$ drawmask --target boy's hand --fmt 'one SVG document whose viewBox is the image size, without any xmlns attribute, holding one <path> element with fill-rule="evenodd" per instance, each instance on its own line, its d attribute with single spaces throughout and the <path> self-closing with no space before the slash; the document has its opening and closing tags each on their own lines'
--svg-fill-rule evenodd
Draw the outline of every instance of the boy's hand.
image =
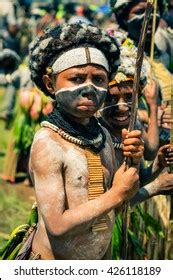
<svg viewBox="0 0 173 280">
<path fill-rule="evenodd" d="M 165 195 L 169 195 L 173 194 L 173 174 L 171 174 L 166 171 L 167 172 L 160 173 L 158 177 L 153 181 L 153 188 L 154 188 L 153 190 L 155 195 L 161 195 L 159 194 Z"/>
<path fill-rule="evenodd" d="M 169 106 L 163 105 L 161 106 L 159 106 L 158 109 L 158 126 L 161 127 L 169 129 L 171 128 L 171 108 L 169 104 Z"/>
<path fill-rule="evenodd" d="M 145 87 L 144 92 L 145 97 L 148 105 L 150 109 L 154 106 L 155 107 L 157 107 L 157 100 L 158 90 L 158 86 L 155 80 L 151 80 L 149 84 Z"/>
<path fill-rule="evenodd" d="M 138 190 L 139 186 L 139 176 L 136 168 L 134 167 L 130 167 L 127 171 L 126 169 L 126 165 L 124 162 L 116 172 L 114 176 L 112 187 L 113 190 L 115 194 L 116 199 L 118 195 L 122 202 L 128 200 L 134 196 Z"/>
<path fill-rule="evenodd" d="M 163 168 L 165 167 L 169 167 L 167 166 L 173 165 L 173 145 L 168 144 L 166 145 L 165 145 L 161 147 L 160 148 L 158 152 L 158 159 L 159 167 Z"/>
<path fill-rule="evenodd" d="M 122 131 L 123 147 L 123 151 L 124 157 L 128 157 L 132 158 L 133 162 L 133 164 L 138 164 L 141 160 L 142 157 L 144 153 L 144 142 L 142 139 L 141 135 L 142 135 L 141 131 L 137 130 L 134 130 L 130 132 L 129 133 L 127 129 L 123 129 Z"/>
</svg>

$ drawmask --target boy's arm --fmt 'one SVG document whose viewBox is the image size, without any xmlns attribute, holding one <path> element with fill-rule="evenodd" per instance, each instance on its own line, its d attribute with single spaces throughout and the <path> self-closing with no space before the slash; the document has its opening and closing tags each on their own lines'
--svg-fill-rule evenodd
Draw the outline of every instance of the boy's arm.
<svg viewBox="0 0 173 280">
<path fill-rule="evenodd" d="M 34 141 L 31 151 L 31 166 L 34 177 L 35 189 L 38 207 L 44 221 L 46 228 L 51 235 L 60 236 L 68 233 L 72 234 L 90 227 L 92 222 L 101 215 L 106 213 L 115 208 L 121 206 L 123 202 L 133 196 L 137 190 L 135 184 L 138 180 L 137 172 L 135 168 L 131 168 L 126 172 L 124 164 L 116 173 L 113 180 L 112 188 L 108 191 L 96 199 L 89 201 L 87 200 L 83 201 L 73 208 L 67 210 L 67 206 L 68 197 L 67 197 L 62 174 L 63 166 L 63 151 L 59 148 L 58 144 L 48 137 L 38 137 L 38 139 Z"/>
<path fill-rule="evenodd" d="M 162 173 L 160 173 L 160 175 L 151 182 L 143 187 L 141 187 L 135 195 L 130 201 L 131 206 L 133 206 L 142 202 L 154 196 L 162 194 L 163 195 L 168 195 L 173 194 L 173 174 L 171 174 L 166 171 Z"/>
<path fill-rule="evenodd" d="M 144 155 L 145 159 L 149 160 L 153 160 L 155 157 L 158 150 L 159 144 L 159 139 L 158 122 L 157 118 L 158 110 L 157 99 L 158 93 L 157 95 L 158 87 L 156 81 L 152 80 L 151 80 L 150 84 L 148 84 L 145 88 L 145 95 L 149 110 L 149 121 L 147 131 L 144 128 L 143 133 L 143 138 L 145 142 L 145 146 Z"/>
</svg>

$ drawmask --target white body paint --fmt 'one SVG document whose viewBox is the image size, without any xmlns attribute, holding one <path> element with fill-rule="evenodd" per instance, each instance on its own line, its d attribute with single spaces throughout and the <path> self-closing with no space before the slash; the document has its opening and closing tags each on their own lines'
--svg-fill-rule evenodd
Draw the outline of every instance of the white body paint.
<svg viewBox="0 0 173 280">
<path fill-rule="evenodd" d="M 34 239 L 32 248 L 33 252 L 40 253 L 42 259 L 102 259 L 108 248 L 111 240 L 112 230 L 114 222 L 114 210 L 104 213 L 107 224 L 107 229 L 94 233 L 91 229 L 92 224 L 97 220 L 98 212 L 103 205 L 95 204 L 95 200 L 88 202 L 88 175 L 87 160 L 85 154 L 85 150 L 74 144 L 70 143 L 63 139 L 55 132 L 48 128 L 42 128 L 36 135 L 32 147 L 31 152 L 30 169 L 32 178 L 34 183 L 39 212 L 39 220 L 38 229 Z M 103 166 L 105 189 L 110 189 L 115 167 L 114 155 L 110 137 L 107 133 L 108 142 L 107 140 L 105 147 L 100 154 Z M 91 215 L 87 214 L 91 211 Z"/>
</svg>

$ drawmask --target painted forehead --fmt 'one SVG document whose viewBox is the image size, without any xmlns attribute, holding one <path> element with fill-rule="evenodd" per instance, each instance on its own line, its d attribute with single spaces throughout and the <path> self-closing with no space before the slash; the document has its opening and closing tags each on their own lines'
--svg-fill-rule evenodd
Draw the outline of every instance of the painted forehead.
<svg viewBox="0 0 173 280">
<path fill-rule="evenodd" d="M 108 94 L 113 97 L 115 95 L 119 95 L 132 94 L 133 92 L 133 87 L 125 86 L 127 87 L 122 86 L 124 87 L 120 87 L 116 86 L 117 87 L 113 87 L 111 90 L 110 88 Z"/>
<path fill-rule="evenodd" d="M 94 74 L 105 74 L 107 77 L 107 71 L 101 66 L 93 64 L 87 64 L 89 65 L 75 66 L 70 68 L 63 71 L 62 73 L 65 74 L 69 75 L 72 74 L 76 75 L 79 74 L 84 74 L 90 72 Z"/>
</svg>

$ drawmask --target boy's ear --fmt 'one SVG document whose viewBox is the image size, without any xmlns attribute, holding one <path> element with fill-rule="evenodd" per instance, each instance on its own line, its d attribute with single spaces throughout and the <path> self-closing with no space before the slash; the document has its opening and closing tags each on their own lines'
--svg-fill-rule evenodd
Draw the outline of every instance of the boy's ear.
<svg viewBox="0 0 173 280">
<path fill-rule="evenodd" d="M 55 91 L 54 89 L 53 82 L 49 75 L 46 74 L 45 76 L 44 74 L 42 78 L 45 85 L 47 89 L 50 93 L 54 95 Z"/>
</svg>

